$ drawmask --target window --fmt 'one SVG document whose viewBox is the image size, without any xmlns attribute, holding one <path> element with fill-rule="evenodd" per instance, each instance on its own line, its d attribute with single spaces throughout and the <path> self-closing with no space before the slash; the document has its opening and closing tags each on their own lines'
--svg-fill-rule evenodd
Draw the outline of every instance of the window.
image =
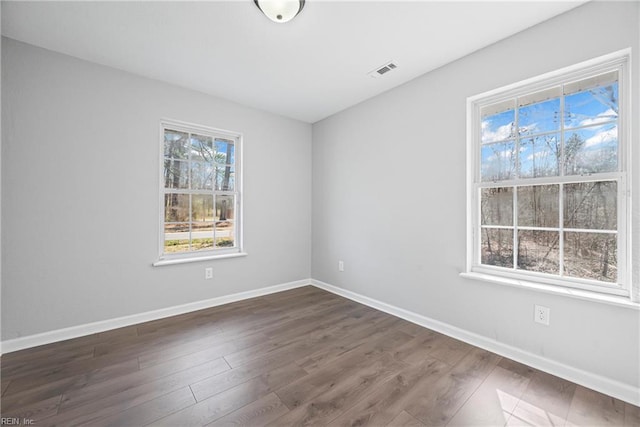
<svg viewBox="0 0 640 427">
<path fill-rule="evenodd" d="M 469 187 L 469 271 L 493 276 L 629 296 L 629 224 L 627 176 L 628 172 L 627 89 L 626 84 L 628 55 L 616 54 L 520 84 L 469 99 L 469 158 L 472 163 Z"/>
<path fill-rule="evenodd" d="M 195 125 L 166 121 L 161 123 L 161 171 L 161 202 L 160 263 L 164 260 L 192 260 L 241 253 L 241 173 L 240 169 L 241 135 Z"/>
</svg>

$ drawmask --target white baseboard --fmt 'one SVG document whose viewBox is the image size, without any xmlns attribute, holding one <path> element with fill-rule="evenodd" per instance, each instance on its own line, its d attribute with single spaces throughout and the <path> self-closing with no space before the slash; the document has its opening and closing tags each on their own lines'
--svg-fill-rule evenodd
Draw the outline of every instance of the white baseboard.
<svg viewBox="0 0 640 427">
<path fill-rule="evenodd" d="M 640 407 L 640 389 L 624 383 L 576 368 L 570 366 L 477 334 L 380 301 L 313 279 L 310 283 L 317 287 L 403 319 L 497 354 L 514 360 L 540 370 L 619 399 Z"/>
<path fill-rule="evenodd" d="M 80 325 L 12 339 L 0 342 L 0 354 L 3 354 L 74 338 L 150 321 L 187 313 L 199 310 L 283 291 L 309 285 L 311 284 L 309 279 L 306 279 L 258 289 L 170 307 L 122 317 Z"/>
</svg>

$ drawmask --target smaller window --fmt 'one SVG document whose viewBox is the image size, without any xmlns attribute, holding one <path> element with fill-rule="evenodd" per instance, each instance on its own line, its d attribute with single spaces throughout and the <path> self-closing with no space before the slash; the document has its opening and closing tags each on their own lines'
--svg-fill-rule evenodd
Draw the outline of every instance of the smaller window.
<svg viewBox="0 0 640 427">
<path fill-rule="evenodd" d="M 206 127 L 164 120 L 161 124 L 161 209 L 160 260 L 209 257 L 241 252 L 241 161 L 241 135 Z"/>
</svg>

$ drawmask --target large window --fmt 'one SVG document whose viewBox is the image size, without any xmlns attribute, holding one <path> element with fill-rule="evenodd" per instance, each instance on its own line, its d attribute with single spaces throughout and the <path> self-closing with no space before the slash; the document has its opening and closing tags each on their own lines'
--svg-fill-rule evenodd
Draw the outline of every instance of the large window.
<svg viewBox="0 0 640 427">
<path fill-rule="evenodd" d="M 593 63 L 469 99 L 470 131 L 469 155 L 473 162 L 470 189 L 470 271 L 484 274 L 629 296 L 628 282 L 629 222 L 627 193 L 628 149 L 626 126 L 627 115 L 626 56 L 616 55 Z"/>
<path fill-rule="evenodd" d="M 241 252 L 240 177 L 240 135 L 199 126 L 166 121 L 161 124 L 161 142 L 162 146 L 161 207 L 160 255 L 161 259 L 197 259 Z"/>
</svg>

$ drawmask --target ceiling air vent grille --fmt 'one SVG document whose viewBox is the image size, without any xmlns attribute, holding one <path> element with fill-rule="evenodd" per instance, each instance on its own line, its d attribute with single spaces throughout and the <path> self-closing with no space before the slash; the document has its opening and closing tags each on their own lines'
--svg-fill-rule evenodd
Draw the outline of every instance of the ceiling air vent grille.
<svg viewBox="0 0 640 427">
<path fill-rule="evenodd" d="M 383 65 L 368 73 L 368 75 L 374 78 L 377 78 L 384 75 L 389 72 L 397 68 L 397 64 L 395 62 L 391 61 Z"/>
</svg>

